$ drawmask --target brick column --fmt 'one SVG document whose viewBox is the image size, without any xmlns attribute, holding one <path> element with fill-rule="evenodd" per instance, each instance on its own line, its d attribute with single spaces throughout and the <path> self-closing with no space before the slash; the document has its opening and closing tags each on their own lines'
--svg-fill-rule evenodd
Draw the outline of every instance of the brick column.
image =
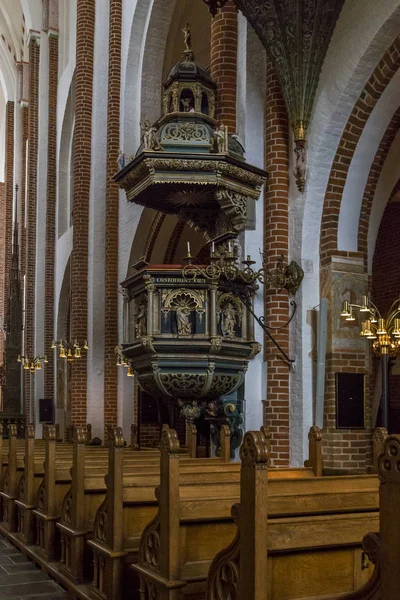
<svg viewBox="0 0 400 600">
<path fill-rule="evenodd" d="M 21 165 L 20 170 L 19 193 L 19 207 L 20 205 L 19 220 L 20 248 L 20 269 L 21 281 L 25 273 L 26 265 L 26 232 L 25 227 L 26 205 L 26 162 L 29 119 L 29 104 L 28 100 L 29 96 L 29 63 L 25 62 L 20 62 L 17 66 L 18 67 L 19 87 L 20 123 L 21 123 L 20 136 Z"/>
<path fill-rule="evenodd" d="M 54 31 L 49 31 L 49 69 L 48 73 L 49 81 L 48 106 L 48 141 L 47 174 L 46 220 L 45 265 L 45 296 L 44 341 L 45 353 L 48 357 L 49 363 L 44 372 L 44 392 L 46 398 L 52 398 L 55 392 L 54 387 L 54 352 L 50 350 L 52 339 L 54 339 L 54 313 L 55 255 L 56 227 L 55 218 L 56 212 L 57 170 L 56 156 L 57 146 L 57 102 L 58 80 L 58 33 Z"/>
<path fill-rule="evenodd" d="M 26 161 L 27 149 L 28 131 L 29 115 L 28 102 L 21 102 L 21 180 L 19 192 L 20 206 L 20 225 L 19 229 L 20 233 L 20 265 L 21 279 L 25 273 L 26 267 L 26 231 L 25 227 L 26 207 Z"/>
<path fill-rule="evenodd" d="M 237 49 L 238 35 L 237 12 L 236 8 L 232 0 L 229 0 L 227 4 L 222 8 L 218 12 L 211 24 L 211 75 L 217 86 L 215 118 L 228 126 L 229 133 L 235 133 L 236 129 L 237 63 Z"/>
<path fill-rule="evenodd" d="M 272 63 L 267 63 L 266 115 L 266 169 L 270 175 L 265 194 L 265 246 L 266 268 L 275 269 L 281 255 L 288 257 L 289 244 L 288 237 L 289 224 L 288 205 L 289 180 L 288 131 L 288 116 L 276 73 Z M 289 461 L 289 369 L 282 356 L 271 342 L 265 339 L 265 357 L 267 364 L 267 399 L 265 405 L 265 420 L 272 432 L 271 455 L 274 465 L 287 465 Z M 278 328 L 285 324 L 289 317 L 288 293 L 284 290 L 280 292 L 273 288 L 266 286 L 265 293 L 265 317 L 268 326 Z M 287 353 L 289 348 L 289 332 L 287 327 L 280 331 L 272 331 L 276 340 Z"/>
<path fill-rule="evenodd" d="M 93 71 L 95 16 L 95 0 L 77 0 L 76 64 L 75 77 L 75 135 L 74 158 L 73 229 L 73 247 L 71 265 L 71 337 L 82 343 L 88 336 L 88 247 L 91 162 L 92 123 Z M 71 370 L 71 425 L 86 423 L 87 407 L 87 364 L 86 355 L 84 351 L 82 359 L 75 361 Z"/>
<path fill-rule="evenodd" d="M 5 281 L 5 214 L 6 210 L 5 205 L 5 184 L 0 181 L 0 324 L 4 323 L 6 304 Z M 0 327 L 0 367 L 3 363 L 4 353 L 4 342 L 5 340 L 3 327 Z"/>
<path fill-rule="evenodd" d="M 110 0 L 109 27 L 109 56 L 108 79 L 107 162 L 106 217 L 105 256 L 105 345 L 104 368 L 104 416 L 105 436 L 108 424 L 116 424 L 118 417 L 118 376 L 116 363 L 115 348 L 118 343 L 118 232 L 119 206 L 119 188 L 111 178 L 115 174 L 119 148 L 120 126 L 121 57 L 122 11 L 122 0 Z"/>
<path fill-rule="evenodd" d="M 37 185 L 38 141 L 39 80 L 40 38 L 39 32 L 31 32 L 29 44 L 29 106 L 28 129 L 29 144 L 28 149 L 26 218 L 27 227 L 26 234 L 26 301 L 24 321 L 24 346 L 26 355 L 34 356 L 35 306 L 36 240 Z M 25 402 L 25 414 L 30 417 L 30 392 L 31 376 L 29 371 L 25 371 L 25 386 L 24 390 Z M 34 422 L 34 413 L 31 418 Z"/>
<path fill-rule="evenodd" d="M 8 101 L 6 105 L 5 149 L 5 268 L 5 273 L 4 277 L 5 283 L 5 302 L 8 295 L 9 283 L 9 279 L 12 261 L 13 216 L 14 175 L 14 126 L 15 104 L 13 101 Z"/>
</svg>

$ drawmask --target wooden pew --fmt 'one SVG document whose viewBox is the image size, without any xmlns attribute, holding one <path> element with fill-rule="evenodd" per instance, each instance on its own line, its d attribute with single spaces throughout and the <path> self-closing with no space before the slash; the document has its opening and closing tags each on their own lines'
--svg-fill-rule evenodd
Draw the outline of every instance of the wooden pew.
<svg viewBox="0 0 400 600">
<path fill-rule="evenodd" d="M 319 477 L 323 475 L 323 468 L 322 445 L 322 430 L 316 426 L 311 426 L 308 436 L 309 446 L 309 458 L 304 462 L 304 466 L 312 469 L 315 476 Z"/>
<path fill-rule="evenodd" d="M 7 465 L 5 469 L 3 484 L 3 489 L 0 493 L 2 500 L 2 521 L 0 527 L 6 531 L 13 532 L 17 530 L 16 508 L 15 501 L 17 498 L 19 481 L 23 473 L 24 468 L 25 440 L 21 439 L 17 439 L 17 426 L 14 424 L 8 424 L 8 458 Z"/>
<path fill-rule="evenodd" d="M 398 566 L 398 559 L 400 555 L 400 522 L 398 514 L 398 508 L 400 501 L 400 472 L 399 468 L 400 446 L 400 435 L 387 435 L 384 430 L 384 441 L 381 454 L 378 458 L 377 467 L 380 479 L 379 498 L 380 533 L 368 533 L 363 540 L 363 549 L 371 563 L 375 565 L 373 574 L 365 585 L 351 593 L 339 595 L 335 594 L 324 596 L 324 600 L 397 600 L 400 596 L 400 570 Z M 245 596 L 245 590 L 241 587 L 240 594 L 236 596 L 237 600 L 253 600 L 253 596 Z"/>
<path fill-rule="evenodd" d="M 385 436 L 382 452 L 378 459 L 378 471 L 380 479 L 379 500 L 380 522 L 380 533 L 371 533 L 365 537 L 363 544 L 364 550 L 375 567 L 373 575 L 365 585 L 353 593 L 339 596 L 330 596 L 328 600 L 393 600 L 400 597 L 400 571 L 399 567 L 400 545 L 400 522 L 399 518 L 400 486 L 400 471 L 399 467 L 400 451 L 400 435 Z"/>
<path fill-rule="evenodd" d="M 36 502 L 36 508 L 32 510 L 36 520 L 36 550 L 45 560 L 50 561 L 60 557 L 60 541 L 56 524 L 60 518 L 62 503 L 71 483 L 71 475 L 70 470 L 72 466 L 73 450 L 73 444 L 64 442 L 57 442 L 57 434 L 56 427 L 52 425 L 46 425 L 43 430 L 45 445 L 44 476 L 38 490 Z"/>
<path fill-rule="evenodd" d="M 172 431 L 163 433 L 164 440 L 161 461 L 161 478 L 159 512 L 153 521 L 146 528 L 141 537 L 138 564 L 133 567 L 139 575 L 141 582 L 141 593 L 144 598 L 154 595 L 162 600 L 180 598 L 204 598 L 208 569 L 217 551 L 229 546 L 236 532 L 231 513 L 231 506 L 240 500 L 240 491 L 252 490 L 243 465 L 226 465 L 220 474 L 217 469 L 203 477 L 199 469 L 193 474 L 184 473 L 180 467 L 179 444 Z M 284 558 L 288 553 L 298 559 L 299 552 L 309 553 L 311 564 L 318 562 L 320 556 L 332 558 L 328 548 L 336 545 L 347 561 L 347 545 L 353 546 L 349 554 L 361 556 L 360 544 L 371 523 L 377 520 L 377 478 L 373 476 L 291 477 L 286 470 L 272 469 L 268 472 L 265 465 L 265 477 L 269 477 L 270 496 L 269 510 L 272 550 L 281 559 L 277 566 L 284 570 Z M 262 432 L 255 432 L 265 455 L 268 459 L 266 439 Z M 261 492 L 254 501 L 258 510 L 266 505 Z M 253 524 L 253 529 L 262 529 L 258 518 Z M 310 550 L 314 544 L 319 547 L 317 551 Z M 278 593 L 275 598 L 286 598 Z M 257 463 L 250 468 L 256 471 Z"/>
<path fill-rule="evenodd" d="M 102 446 L 96 447 L 86 446 L 86 429 L 81 426 L 75 426 L 73 432 L 73 461 L 71 471 L 71 485 L 63 500 L 60 520 L 56 525 L 61 534 L 61 560 L 60 573 L 67 578 L 77 584 L 81 583 L 91 570 L 91 558 L 86 542 L 93 530 L 94 521 L 97 510 L 104 500 L 106 492 L 105 476 L 108 470 L 108 449 Z"/>
<path fill-rule="evenodd" d="M 0 493 L 4 488 L 4 482 L 5 474 L 8 464 L 8 456 L 9 440 L 3 438 L 3 429 L 4 431 L 3 423 L 0 423 L 0 455 L 1 459 L 0 474 Z M 4 514 L 3 513 L 2 508 L 2 497 L 0 494 L 0 515 Z"/>
<path fill-rule="evenodd" d="M 140 451 L 135 453 L 133 462 L 132 456 L 123 451 L 124 443 L 121 429 L 116 427 L 109 434 L 111 442 L 109 460 L 109 470 L 107 478 L 107 495 L 96 516 L 93 537 L 88 543 L 93 551 L 94 559 L 94 574 L 91 598 L 105 598 L 109 600 L 120 597 L 123 577 L 123 592 L 128 595 L 130 588 L 135 589 L 135 583 L 132 579 L 132 571 L 126 567 L 137 561 L 137 557 L 140 537 L 144 528 L 157 512 L 157 500 L 154 492 L 160 481 L 160 451 Z M 184 467 L 195 469 L 204 468 L 211 470 L 217 465 L 230 463 L 230 431 L 228 426 L 221 428 L 221 457 L 212 459 L 195 459 L 197 434 L 195 426 L 191 426 L 189 431 L 188 454 L 182 453 Z M 170 430 L 167 426 L 163 430 Z"/>
<path fill-rule="evenodd" d="M 304 482 L 291 481 L 292 491 L 290 497 L 281 482 L 268 479 L 268 450 L 259 432 L 249 432 L 245 436 L 241 451 L 241 488 L 240 505 L 232 507 L 238 526 L 235 539 L 215 557 L 209 571 L 207 585 L 207 600 L 222 600 L 227 597 L 243 600 L 307 599 L 328 598 L 331 591 L 351 591 L 369 577 L 370 570 L 363 570 L 361 564 L 362 556 L 361 541 L 369 529 L 379 527 L 378 510 L 378 479 L 373 476 L 349 476 L 316 478 L 306 481 L 310 488 L 308 496 Z"/>
<path fill-rule="evenodd" d="M 45 440 L 41 439 L 35 439 L 35 426 L 31 424 L 26 426 L 25 431 L 25 442 L 24 471 L 19 481 L 17 498 L 15 501 L 17 513 L 17 528 L 18 534 L 22 542 L 26 544 L 30 544 L 34 542 L 36 537 L 36 530 L 33 511 L 36 507 L 38 490 L 44 476 L 45 444 Z"/>
<path fill-rule="evenodd" d="M 379 458 L 383 451 L 385 441 L 388 436 L 388 432 L 386 428 L 379 427 L 374 430 L 372 437 L 373 456 L 373 460 L 372 469 L 369 471 L 373 473 L 378 473 L 378 464 Z"/>
</svg>

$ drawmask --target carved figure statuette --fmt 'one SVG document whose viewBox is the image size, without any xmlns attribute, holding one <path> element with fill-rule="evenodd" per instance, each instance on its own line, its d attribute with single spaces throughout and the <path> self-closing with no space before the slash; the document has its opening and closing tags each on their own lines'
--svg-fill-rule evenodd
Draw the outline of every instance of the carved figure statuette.
<svg viewBox="0 0 400 600">
<path fill-rule="evenodd" d="M 142 126 L 142 135 L 144 150 L 151 151 L 155 150 L 160 149 L 159 145 L 156 138 L 157 131 L 156 127 L 152 126 L 147 119 Z"/>
<path fill-rule="evenodd" d="M 185 52 L 190 53 L 192 50 L 192 40 L 191 31 L 190 27 L 188 23 L 186 23 L 184 28 L 183 29 L 184 36 Z"/>
<path fill-rule="evenodd" d="M 122 170 L 126 165 L 126 155 L 120 149 L 118 156 L 117 163 L 119 170 Z"/>
<path fill-rule="evenodd" d="M 176 309 L 176 315 L 178 334 L 181 335 L 191 335 L 192 331 L 192 325 L 190 321 L 190 315 L 191 311 L 186 305 L 180 304 Z"/>
<path fill-rule="evenodd" d="M 136 317 L 135 334 L 136 338 L 140 338 L 146 335 L 147 331 L 147 308 L 144 301 L 140 303 L 138 312 Z"/>
<path fill-rule="evenodd" d="M 227 128 L 225 125 L 221 124 L 218 129 L 215 130 L 213 135 L 215 147 L 214 148 L 216 152 L 220 153 L 224 153 L 228 151 L 228 137 Z"/>
<path fill-rule="evenodd" d="M 232 303 L 230 301 L 226 306 L 222 313 L 223 317 L 223 331 L 225 336 L 231 338 L 235 337 L 236 329 L 236 324 L 237 320 L 236 311 Z"/>
</svg>

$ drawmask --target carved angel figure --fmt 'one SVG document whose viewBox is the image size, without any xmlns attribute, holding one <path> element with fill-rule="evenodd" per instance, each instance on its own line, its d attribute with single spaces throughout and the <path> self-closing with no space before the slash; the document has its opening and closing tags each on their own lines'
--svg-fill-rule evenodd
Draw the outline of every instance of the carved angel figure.
<svg viewBox="0 0 400 600">
<path fill-rule="evenodd" d="M 182 31 L 184 34 L 185 53 L 186 52 L 191 52 L 192 50 L 192 40 L 190 27 L 188 23 L 186 23 L 185 26 Z"/>
<path fill-rule="evenodd" d="M 142 124 L 143 138 L 143 144 L 145 150 L 155 150 L 159 147 L 156 139 L 157 128 L 149 124 L 151 123 L 147 120 Z"/>
<path fill-rule="evenodd" d="M 183 108 L 183 112 L 194 112 L 194 109 L 192 105 L 192 101 L 190 97 L 185 98 L 181 99 L 181 103 Z"/>
<path fill-rule="evenodd" d="M 190 309 L 186 305 L 182 304 L 176 308 L 176 314 L 178 334 L 181 335 L 190 335 L 192 332 L 192 326 L 190 320 Z"/>
<path fill-rule="evenodd" d="M 218 129 L 215 130 L 213 136 L 215 144 L 215 148 L 218 153 L 222 153 L 226 152 L 227 146 L 227 134 L 225 126 L 221 124 Z"/>
<path fill-rule="evenodd" d="M 118 156 L 117 163 L 119 170 L 121 170 L 125 167 L 126 163 L 126 155 L 120 149 Z"/>
<path fill-rule="evenodd" d="M 296 157 L 296 161 L 294 171 L 294 175 L 297 180 L 305 181 L 307 165 L 306 160 L 306 150 L 304 144 L 297 144 L 294 150 Z"/>
</svg>

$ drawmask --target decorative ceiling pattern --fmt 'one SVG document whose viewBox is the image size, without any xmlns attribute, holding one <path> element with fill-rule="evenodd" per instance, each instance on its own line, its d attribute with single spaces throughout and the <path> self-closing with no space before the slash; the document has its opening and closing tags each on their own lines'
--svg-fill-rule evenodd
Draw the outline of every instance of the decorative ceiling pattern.
<svg viewBox="0 0 400 600">
<path fill-rule="evenodd" d="M 321 70 L 333 31 L 345 0 L 234 0 L 237 8 L 241 10 L 259 36 L 276 68 L 286 103 L 296 140 L 305 138 Z M 204 0 L 214 13 L 225 1 Z"/>
<path fill-rule="evenodd" d="M 304 185 L 306 165 L 305 160 L 305 142 L 320 73 L 335 26 L 345 0 L 233 0 L 239 10 L 241 10 L 260 38 L 275 66 L 285 100 L 293 130 L 297 149 L 296 177 L 300 190 Z M 216 14 L 217 10 L 228 0 L 203 0 L 209 6 L 211 14 Z"/>
</svg>

